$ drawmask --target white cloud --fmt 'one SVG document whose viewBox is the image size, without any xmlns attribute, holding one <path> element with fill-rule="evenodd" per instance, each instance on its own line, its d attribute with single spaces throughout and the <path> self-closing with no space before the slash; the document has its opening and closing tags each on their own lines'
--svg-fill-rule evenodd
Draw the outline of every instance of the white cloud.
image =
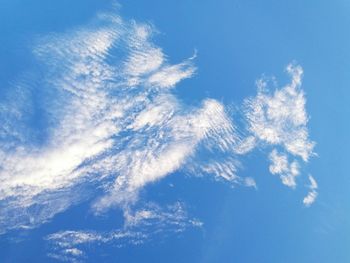
<svg viewBox="0 0 350 263">
<path fill-rule="evenodd" d="M 310 175 L 309 174 L 309 179 L 310 183 L 309 188 L 310 190 L 307 195 L 303 200 L 304 205 L 308 207 L 312 205 L 315 202 L 318 195 L 317 188 L 318 190 L 318 185 L 315 179 Z"/>
<path fill-rule="evenodd" d="M 99 19 L 86 28 L 77 29 L 62 35 L 52 35 L 42 39 L 34 52 L 43 67 L 40 79 L 32 82 L 40 85 L 24 89 L 23 97 L 29 97 L 32 92 L 40 92 L 45 95 L 35 106 L 43 109 L 46 123 L 44 141 L 40 135 L 38 144 L 32 143 L 33 137 L 25 130 L 37 128 L 32 126 L 18 125 L 19 121 L 9 118 L 11 111 L 24 114 L 20 108 L 33 106 L 27 105 L 14 108 L 12 104 L 2 105 L 4 121 L 14 128 L 3 129 L 0 151 L 0 232 L 19 227 L 32 227 L 47 221 L 57 213 L 62 212 L 70 206 L 94 195 L 89 189 L 93 184 L 102 189 L 103 196 L 95 196 L 93 207 L 97 213 L 116 205 L 126 207 L 137 200 L 139 190 L 148 184 L 157 181 L 184 166 L 200 147 L 229 153 L 235 137 L 230 118 L 226 115 L 224 105 L 214 100 L 206 99 L 200 107 L 192 108 L 182 104 L 168 89 L 180 81 L 193 75 L 195 70 L 192 64 L 192 58 L 176 65 L 168 63 L 162 51 L 151 42 L 152 28 L 146 25 L 124 21 L 119 17 L 100 14 Z M 10 136 L 15 136 L 14 129 L 21 139 L 10 143 Z M 18 215 L 16 220 L 8 220 L 14 212 Z M 233 176 L 234 164 L 229 164 L 232 170 L 229 179 Z M 216 159 L 217 167 L 226 166 Z M 224 177 L 223 171 L 219 173 Z"/>
<path fill-rule="evenodd" d="M 279 174 L 281 178 L 283 184 L 293 188 L 296 186 L 296 178 L 299 174 L 299 165 L 297 161 L 292 161 L 294 162 L 289 163 L 287 154 L 280 153 L 275 149 L 270 153 L 269 158 L 271 163 L 269 167 L 270 172 L 273 174 Z"/>
<path fill-rule="evenodd" d="M 93 205 L 96 212 L 103 212 L 111 206 L 124 204 L 135 200 L 139 189 L 152 182 L 156 181 L 181 168 L 186 166 L 188 159 L 194 155 L 201 144 L 208 149 L 231 153 L 231 145 L 235 139 L 235 136 L 230 121 L 226 115 L 222 105 L 214 100 L 205 100 L 200 108 L 187 112 L 169 95 L 157 97 L 153 102 L 150 107 L 146 107 L 135 119 L 135 120 L 129 127 L 136 132 L 135 136 L 130 140 L 129 147 L 113 157 L 115 159 L 114 163 L 121 165 L 121 174 L 115 182 L 114 187 L 110 189 L 109 194 L 101 198 Z M 228 163 L 224 160 L 215 160 L 213 164 L 209 167 L 202 166 L 201 170 L 224 178 L 231 181 L 235 176 L 235 162 Z"/>
<path fill-rule="evenodd" d="M 150 76 L 148 80 L 149 85 L 156 86 L 163 88 L 169 88 L 175 86 L 180 80 L 191 77 L 194 73 L 195 71 L 193 67 L 190 63 L 186 62 L 187 63 L 182 63 L 177 65 L 169 66 L 163 68 L 159 71 Z"/>
<path fill-rule="evenodd" d="M 318 195 L 319 194 L 315 191 L 310 191 L 307 195 L 303 200 L 304 205 L 308 207 L 308 206 L 312 205 L 315 201 Z"/>
<path fill-rule="evenodd" d="M 280 175 L 281 180 L 283 184 L 293 188 L 297 186 L 296 179 L 300 172 L 300 162 L 307 162 L 312 155 L 314 155 L 313 150 L 315 143 L 309 139 L 307 124 L 308 122 L 308 117 L 305 106 L 306 102 L 305 95 L 301 88 L 302 80 L 303 70 L 300 66 L 293 64 L 289 64 L 286 69 L 287 73 L 291 76 L 291 82 L 280 89 L 276 88 L 272 91 L 269 90 L 267 78 L 257 80 L 258 92 L 257 96 L 245 100 L 245 116 L 248 128 L 248 136 L 240 141 L 237 147 L 236 153 L 247 153 L 256 147 L 265 148 L 277 147 L 270 152 L 269 156 L 270 164 L 269 169 L 271 173 Z M 276 86 L 276 79 L 272 78 L 273 85 Z M 292 157 L 294 160 L 289 162 Z M 281 149 L 279 152 L 276 148 Z"/>
<path fill-rule="evenodd" d="M 256 97 L 245 100 L 246 108 L 246 116 L 251 134 L 259 141 L 273 145 L 280 145 L 291 154 L 300 157 L 306 162 L 313 153 L 314 142 L 309 140 L 307 126 L 308 119 L 305 107 L 306 100 L 303 90 L 300 88 L 303 71 L 301 67 L 291 64 L 286 68 L 291 77 L 291 83 L 280 89 L 276 89 L 271 95 L 267 90 L 265 85 L 261 85 L 258 93 Z"/>
<path fill-rule="evenodd" d="M 242 155 L 246 154 L 252 151 L 257 145 L 257 141 L 255 137 L 253 136 L 249 136 L 247 137 L 242 139 L 235 145 L 234 149 L 235 153 Z"/>
<path fill-rule="evenodd" d="M 154 237 L 160 238 L 165 237 L 168 233 L 174 234 L 183 232 L 190 227 L 201 228 L 203 223 L 197 219 L 189 218 L 182 203 L 178 202 L 174 204 L 162 208 L 153 203 L 146 204 L 142 209 L 136 210 L 129 209 L 124 212 L 125 224 L 123 228 L 104 232 L 99 232 L 87 230 L 85 231 L 62 231 L 49 235 L 46 239 L 50 242 L 51 246 L 49 256 L 59 259 L 62 256 L 69 260 L 73 260 L 83 256 L 89 252 L 89 248 L 93 243 L 94 251 L 102 245 L 114 244 L 112 246 L 123 247 L 129 245 L 139 245 L 149 241 Z"/>
<path fill-rule="evenodd" d="M 256 190 L 257 188 L 257 184 L 255 180 L 253 179 L 255 178 L 250 177 L 246 177 L 248 178 L 245 178 L 244 182 L 246 186 L 255 188 Z"/>
<path fill-rule="evenodd" d="M 130 209 L 138 202 L 140 190 L 178 170 L 200 176 L 207 175 L 226 181 L 257 188 L 254 178 L 240 178 L 237 173 L 241 165 L 238 156 L 242 156 L 265 144 L 283 148 L 283 152 L 306 162 L 312 154 L 314 144 L 308 137 L 304 92 L 300 89 L 302 70 L 300 66 L 290 66 L 286 69 L 292 76 L 291 84 L 270 94 L 261 87 L 256 97 L 245 100 L 245 115 L 248 125 L 247 137 L 241 136 L 223 104 L 214 99 L 206 99 L 197 107 L 186 105 L 180 101 L 171 89 L 179 82 L 196 74 L 192 57 L 178 64 L 172 65 L 159 47 L 152 43 L 151 38 L 154 29 L 147 25 L 126 21 L 117 16 L 101 15 L 86 28 L 79 28 L 60 35 L 51 35 L 42 39 L 34 51 L 41 65 L 40 70 L 32 72 L 37 78 L 26 80 L 26 86 L 19 79 L 17 87 L 7 96 L 12 99 L 0 103 L 0 119 L 4 124 L 0 129 L 0 233 L 16 228 L 31 228 L 48 221 L 55 215 L 84 200 L 93 199 L 92 208 L 95 213 L 101 213 L 115 206 L 123 209 L 126 227 L 147 226 L 152 222 L 169 227 L 173 222 L 175 226 L 202 225 L 200 221 L 186 219 L 180 209 L 166 212 L 155 206 L 142 208 L 133 213 Z M 50 240 L 59 240 L 57 244 L 67 256 L 79 257 L 83 254 L 77 245 L 93 242 L 107 242 L 124 239 L 141 242 L 146 234 L 143 230 L 133 231 L 122 229 L 112 233 L 80 232 L 74 231 L 57 233 L 50 236 Z M 280 175 L 283 183 L 292 187 L 296 186 L 295 178 L 299 173 L 298 161 L 288 162 L 288 156 L 272 150 L 270 171 Z M 34 108 L 40 109 L 45 124 L 43 130 L 26 120 L 34 116 Z M 42 94 L 38 101 L 29 100 L 33 93 Z"/>
</svg>

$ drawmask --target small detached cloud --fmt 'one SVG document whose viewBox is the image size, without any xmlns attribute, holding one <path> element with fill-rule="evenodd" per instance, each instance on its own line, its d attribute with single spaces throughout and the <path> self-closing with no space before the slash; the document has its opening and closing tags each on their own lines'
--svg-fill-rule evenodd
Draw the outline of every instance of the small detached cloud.
<svg viewBox="0 0 350 263">
<path fill-rule="evenodd" d="M 310 190 L 307 195 L 303 200 L 303 204 L 307 207 L 311 206 L 315 201 L 318 195 L 317 188 L 318 190 L 318 185 L 315 179 L 310 175 L 309 174 L 309 179 L 310 183 L 309 188 Z"/>
</svg>

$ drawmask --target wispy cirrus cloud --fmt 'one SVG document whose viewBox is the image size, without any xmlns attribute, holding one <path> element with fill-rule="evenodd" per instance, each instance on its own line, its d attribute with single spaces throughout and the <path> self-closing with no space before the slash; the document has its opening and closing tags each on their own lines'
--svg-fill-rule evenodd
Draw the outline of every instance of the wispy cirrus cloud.
<svg viewBox="0 0 350 263">
<path fill-rule="evenodd" d="M 301 88 L 302 70 L 300 66 L 292 64 L 286 68 L 292 82 L 281 88 L 269 89 L 264 81 L 259 82 L 257 95 L 244 101 L 242 108 L 245 127 L 236 125 L 226 106 L 215 99 L 204 99 L 199 106 L 185 105 L 172 90 L 181 81 L 195 75 L 194 56 L 177 64 L 171 64 L 161 49 L 152 42 L 153 28 L 149 25 L 124 20 L 118 15 L 101 14 L 89 25 L 60 34 L 53 34 L 42 38 L 34 49 L 39 68 L 31 74 L 37 77 L 18 82 L 7 98 L 22 98 L 15 103 L 9 99 L 0 102 L 0 119 L 4 124 L 0 129 L 0 233 L 19 228 L 32 228 L 45 222 L 74 205 L 89 199 L 93 213 L 100 214 L 116 207 L 123 210 L 125 227 L 106 233 L 101 233 L 90 230 L 57 232 L 48 237 L 60 252 L 74 258 L 83 256 L 83 245 L 90 242 L 117 243 L 140 241 L 147 233 L 151 233 L 150 226 L 173 227 L 173 233 L 201 223 L 190 219 L 181 206 L 174 209 L 169 206 L 162 209 L 155 205 L 135 210 L 134 206 L 139 200 L 140 190 L 178 170 L 195 175 L 208 175 L 220 180 L 257 188 L 254 177 L 241 177 L 238 170 L 242 167 L 241 157 L 258 148 L 266 152 L 271 163 L 269 168 L 271 173 L 280 175 L 283 184 L 295 188 L 301 165 L 307 162 L 313 154 L 314 143 L 309 138 L 307 126 L 308 120 L 305 95 Z M 304 202 L 307 206 L 315 200 L 317 188 L 313 187 Z M 31 122 L 40 112 L 41 126 Z"/>
<path fill-rule="evenodd" d="M 304 205 L 308 207 L 314 203 L 315 202 L 318 195 L 317 189 L 318 191 L 318 185 L 315 179 L 310 175 L 309 174 L 309 179 L 310 183 L 309 188 L 310 189 L 307 195 L 303 200 Z"/>
<path fill-rule="evenodd" d="M 83 260 L 87 255 L 89 245 L 94 244 L 95 250 L 104 245 L 108 244 L 117 247 L 124 247 L 130 245 L 139 245 L 149 241 L 160 236 L 172 235 L 180 233 L 190 227 L 201 228 L 203 223 L 197 219 L 193 218 L 189 218 L 183 203 L 177 202 L 175 204 L 162 207 L 154 203 L 147 203 L 142 209 L 130 210 L 125 211 L 125 218 L 126 222 L 122 228 L 110 231 L 103 232 L 89 231 L 63 231 L 52 234 L 46 238 L 52 246 L 52 250 L 48 256 L 68 262 Z"/>
<path fill-rule="evenodd" d="M 170 90 L 180 80 L 193 76 L 195 70 L 191 58 L 174 66 L 168 63 L 161 49 L 151 42 L 152 28 L 147 25 L 124 21 L 118 16 L 100 15 L 96 21 L 86 28 L 77 29 L 62 35 L 52 35 L 42 39 L 34 52 L 43 65 L 44 76 L 39 81 L 40 87 L 30 87 L 35 92 L 43 92 L 45 96 L 37 102 L 44 112 L 45 130 L 48 136 L 39 136 L 39 143 L 34 144 L 23 128 L 14 121 L 11 124 L 23 138 L 10 143 L 9 137 L 15 134 L 6 130 L 1 146 L 0 197 L 2 210 L 0 224 L 2 232 L 12 228 L 36 226 L 48 220 L 71 205 L 87 198 L 93 198 L 87 189 L 93 185 L 98 186 L 102 193 L 100 197 L 96 196 L 92 206 L 96 214 L 108 210 L 112 205 L 126 208 L 138 199 L 138 190 L 150 183 L 160 179 L 184 166 L 189 158 L 194 155 L 200 145 L 227 153 L 233 150 L 229 146 L 235 139 L 233 125 L 222 104 L 212 99 L 205 100 L 200 107 L 196 108 L 183 105 Z M 227 170 L 228 180 L 233 178 L 234 166 L 230 164 L 231 170 Z M 14 109 L 5 102 L 2 107 L 4 113 Z M 14 213 L 18 213 L 16 220 L 7 220 Z M 6 122 L 11 122 L 5 115 Z M 220 174 L 225 177 L 223 170 Z"/>
</svg>

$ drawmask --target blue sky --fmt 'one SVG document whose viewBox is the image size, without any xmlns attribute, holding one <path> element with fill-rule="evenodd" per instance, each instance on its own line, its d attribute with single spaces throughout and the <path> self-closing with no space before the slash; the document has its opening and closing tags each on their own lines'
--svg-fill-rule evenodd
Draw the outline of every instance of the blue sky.
<svg viewBox="0 0 350 263">
<path fill-rule="evenodd" d="M 349 181 L 346 169 L 349 104 L 350 60 L 348 32 L 350 4 L 346 1 L 175 1 L 66 1 L 5 1 L 0 2 L 0 121 L 0 262 L 321 262 L 348 262 L 350 258 L 347 245 L 349 241 Z"/>
</svg>

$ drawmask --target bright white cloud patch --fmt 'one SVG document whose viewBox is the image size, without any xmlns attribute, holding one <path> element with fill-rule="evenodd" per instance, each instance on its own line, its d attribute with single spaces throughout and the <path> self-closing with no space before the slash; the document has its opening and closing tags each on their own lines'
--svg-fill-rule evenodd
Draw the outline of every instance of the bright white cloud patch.
<svg viewBox="0 0 350 263">
<path fill-rule="evenodd" d="M 312 153 L 314 143 L 309 140 L 307 126 L 308 118 L 305 107 L 306 102 L 303 90 L 300 88 L 303 71 L 301 67 L 291 64 L 287 66 L 287 71 L 291 78 L 291 83 L 281 89 L 277 89 L 272 92 L 267 89 L 266 83 L 262 81 L 258 82 L 258 93 L 256 97 L 245 100 L 246 108 L 246 115 L 249 126 L 249 130 L 256 139 L 272 145 L 280 145 L 290 154 L 301 157 L 306 162 Z"/>
<path fill-rule="evenodd" d="M 309 139 L 307 126 L 308 118 L 305 106 L 306 102 L 305 96 L 301 87 L 301 83 L 303 71 L 301 67 L 297 65 L 291 64 L 287 66 L 287 72 L 291 77 L 291 82 L 282 88 L 271 91 L 268 89 L 267 84 L 263 79 L 257 82 L 258 88 L 258 93 L 256 97 L 250 98 L 245 101 L 245 113 L 248 126 L 248 130 L 251 135 L 241 143 L 239 151 L 245 153 L 260 145 L 260 147 L 266 148 L 266 146 L 279 147 L 283 151 L 278 151 L 275 147 L 269 154 L 270 164 L 269 169 L 271 173 L 280 175 L 281 180 L 283 184 L 293 188 L 296 188 L 296 178 L 300 173 L 300 161 L 307 162 L 313 154 L 313 150 L 315 143 Z M 291 163 L 288 159 L 294 159 Z"/>
<path fill-rule="evenodd" d="M 0 234 L 12 229 L 36 227 L 72 206 L 90 199 L 93 212 L 97 214 L 107 211 L 112 207 L 118 207 L 124 211 L 125 228 L 106 233 L 98 233 L 92 230 L 60 232 L 49 236 L 62 256 L 77 258 L 82 257 L 84 253 L 80 245 L 92 242 L 141 242 L 148 235 L 143 228 L 151 225 L 168 227 L 172 224 L 175 233 L 189 226 L 201 226 L 199 221 L 189 220 L 182 206 L 168 207 L 164 210 L 156 206 L 148 206 L 133 213 L 132 207 L 139 201 L 140 190 L 178 170 L 195 175 L 209 175 L 221 180 L 256 188 L 256 183 L 253 177 L 242 178 L 238 175 L 241 157 L 257 148 L 269 150 L 270 173 L 280 175 L 283 184 L 296 188 L 296 176 L 300 174 L 300 162 L 307 162 L 313 152 L 314 144 L 308 137 L 305 94 L 301 89 L 302 68 L 291 64 L 286 68 L 292 79 L 291 84 L 270 93 L 261 81 L 257 96 L 245 100 L 243 108 L 247 127 L 236 127 L 223 104 L 213 99 L 206 99 L 197 107 L 183 104 L 172 91 L 176 84 L 196 73 L 192 58 L 174 65 L 169 62 L 161 49 L 151 42 L 152 27 L 128 21 L 113 15 L 100 15 L 96 20 L 84 28 L 79 28 L 63 34 L 54 34 L 41 39 L 34 51 L 40 66 L 28 79 L 20 80 L 6 95 L 6 100 L 0 102 L 0 119 L 3 124 L 0 128 Z M 303 203 L 310 205 L 315 199 L 317 186 L 313 187 Z"/>
</svg>

